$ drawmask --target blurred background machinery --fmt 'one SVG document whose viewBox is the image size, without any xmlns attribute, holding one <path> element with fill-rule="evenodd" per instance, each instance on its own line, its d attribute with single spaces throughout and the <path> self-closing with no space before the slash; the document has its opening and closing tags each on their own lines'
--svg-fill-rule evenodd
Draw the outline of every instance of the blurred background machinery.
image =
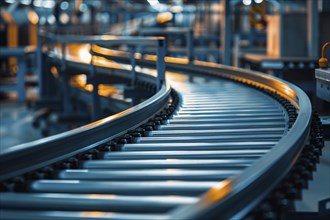
<svg viewBox="0 0 330 220">
<path fill-rule="evenodd" d="M 117 71 L 134 75 L 142 69 L 137 63 L 137 59 L 156 60 L 155 56 L 164 56 L 166 62 L 171 61 L 171 57 L 177 58 L 176 62 L 189 64 L 199 61 L 211 66 L 216 63 L 258 71 L 281 78 L 302 88 L 308 95 L 312 103 L 320 114 L 325 137 L 329 138 L 330 111 L 329 66 L 320 67 L 318 62 L 323 45 L 330 41 L 330 0 L 1 0 L 0 5 L 0 59 L 1 149 L 62 132 L 122 111 L 144 101 L 152 95 L 153 88 L 146 86 L 148 92 L 135 89 L 135 78 L 109 81 L 105 76 Z M 120 55 L 129 56 L 130 67 L 113 62 L 107 70 L 101 68 L 94 70 L 93 57 L 102 53 L 101 45 L 81 42 L 79 37 L 102 34 L 125 37 L 164 37 L 164 44 L 156 46 L 122 44 L 114 46 L 108 57 Z M 70 58 L 78 57 L 86 66 L 77 72 L 75 68 L 70 68 Z M 330 58 L 330 48 L 323 50 L 322 57 Z M 59 58 L 55 65 L 46 53 Z M 70 36 L 70 43 L 55 36 Z M 15 136 L 14 130 L 20 126 L 22 131 Z M 165 68 L 162 63 L 157 63 L 158 71 Z M 21 121 L 19 126 L 12 126 L 19 118 Z M 107 73 L 95 76 L 95 72 Z"/>
<path fill-rule="evenodd" d="M 120 35 L 162 35 L 167 37 L 167 55 L 179 57 L 189 56 L 190 60 L 195 59 L 266 71 L 270 73 L 296 83 L 309 93 L 313 101 L 323 109 L 323 104 L 315 98 L 315 81 L 313 74 L 322 45 L 328 41 L 329 31 L 329 1 L 325 0 L 317 1 L 287 1 L 237 0 L 229 1 L 207 0 L 193 1 L 175 0 L 161 1 L 155 0 L 145 1 L 141 0 L 105 1 L 98 0 L 92 1 L 83 1 L 27 0 L 23 1 L 15 0 L 3 0 L 1 4 L 0 28 L 1 34 L 1 47 L 37 46 L 38 30 L 45 29 L 56 34 L 99 34 L 108 33 Z M 17 57 L 6 57 L 1 56 L 1 77 L 17 72 Z M 29 72 L 35 72 L 38 60 L 30 58 L 34 55 L 29 53 L 27 57 L 27 65 Z M 329 56 L 328 50 L 325 56 Z"/>
</svg>

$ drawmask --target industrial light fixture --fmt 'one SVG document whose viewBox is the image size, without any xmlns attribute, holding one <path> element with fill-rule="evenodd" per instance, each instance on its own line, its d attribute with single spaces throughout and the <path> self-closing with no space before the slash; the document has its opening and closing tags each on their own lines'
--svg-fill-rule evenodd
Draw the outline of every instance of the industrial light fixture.
<svg viewBox="0 0 330 220">
<path fill-rule="evenodd" d="M 153 9 L 157 10 L 158 11 L 165 11 L 167 7 L 166 5 L 162 4 L 157 0 L 147 0 L 147 1 Z"/>
<path fill-rule="evenodd" d="M 69 9 L 69 3 L 66 1 L 62 1 L 64 2 L 61 2 L 60 6 L 61 10 L 63 10 L 64 11 Z"/>
<path fill-rule="evenodd" d="M 30 5 L 32 1 L 33 0 L 21 0 L 21 2 L 20 3 L 24 5 Z"/>
<path fill-rule="evenodd" d="M 87 4 L 83 3 L 79 6 L 79 10 L 82 12 L 84 12 L 88 11 L 88 7 Z"/>
<path fill-rule="evenodd" d="M 160 4 L 158 0 L 147 0 L 148 2 L 151 6 L 155 6 L 159 4 Z"/>
<path fill-rule="evenodd" d="M 33 2 L 33 6 L 38 7 L 42 7 L 42 0 L 34 0 Z"/>
<path fill-rule="evenodd" d="M 63 24 L 67 24 L 70 20 L 70 18 L 68 14 L 64 12 L 62 13 L 61 13 L 59 17 L 59 21 Z"/>
<path fill-rule="evenodd" d="M 252 0 L 246 0 L 242 0 L 242 3 L 246 6 L 248 6 L 252 4 Z M 263 0 L 253 0 L 256 4 L 259 4 L 263 2 Z"/>
<path fill-rule="evenodd" d="M 56 22 L 56 19 L 54 15 L 52 14 L 47 17 L 47 22 L 52 25 L 53 24 Z"/>
<path fill-rule="evenodd" d="M 42 6 L 45 8 L 51 9 L 54 8 L 55 4 L 55 1 L 46 0 L 48 1 L 43 1 Z"/>
<path fill-rule="evenodd" d="M 242 0 L 243 4 L 247 6 L 251 5 L 252 1 L 253 0 Z"/>
</svg>

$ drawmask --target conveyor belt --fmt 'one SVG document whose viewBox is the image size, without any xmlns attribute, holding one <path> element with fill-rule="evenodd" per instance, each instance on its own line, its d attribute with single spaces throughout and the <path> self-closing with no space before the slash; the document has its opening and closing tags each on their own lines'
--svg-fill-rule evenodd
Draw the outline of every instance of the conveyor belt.
<svg viewBox="0 0 330 220">
<path fill-rule="evenodd" d="M 32 181 L 28 187 L 28 192 L 20 193 L 5 192 L 1 194 L 1 215 L 8 219 L 64 219 L 75 219 L 95 217 L 110 217 L 116 219 L 163 219 L 170 218 L 168 213 L 179 206 L 191 204 L 197 201 L 199 196 L 221 181 L 239 174 L 272 149 L 286 133 L 288 129 L 288 117 L 286 111 L 277 101 L 257 90 L 237 83 L 225 80 L 218 80 L 210 83 L 192 83 L 186 82 L 174 83 L 173 86 L 182 98 L 175 114 L 169 119 L 167 124 L 161 125 L 159 129 L 152 132 L 150 136 L 142 137 L 135 143 L 121 145 L 121 151 L 104 153 L 98 160 L 91 160 L 83 162 L 78 169 L 69 169 L 57 171 L 56 179 L 40 180 Z"/>
<path fill-rule="evenodd" d="M 156 82 L 152 76 L 141 73 L 137 73 L 137 83 L 143 84 L 150 89 L 150 82 L 162 87 L 154 96 L 136 107 L 86 126 L 27 146 L 18 146 L 14 149 L 0 155 L 1 176 L 1 211 L 0 216 L 5 219 L 144 219 L 214 219 L 215 217 L 240 219 L 256 208 L 261 201 L 269 195 L 279 203 L 270 204 L 283 211 L 298 194 L 295 190 L 305 186 L 322 147 L 323 140 L 316 113 L 312 114 L 310 103 L 306 95 L 296 87 L 273 77 L 239 69 L 207 63 L 193 62 L 188 64 L 168 63 L 168 69 L 172 71 L 183 72 L 183 75 L 167 74 L 174 90 L 171 100 L 168 100 L 171 88 L 168 83 Z M 132 77 L 130 71 L 122 71 L 118 74 L 114 70 L 109 77 Z M 82 69 L 90 68 L 89 64 L 73 61 L 67 64 L 74 69 L 74 65 Z M 140 66 L 155 66 L 155 62 L 142 59 L 136 61 Z M 106 62 L 97 70 L 107 72 Z M 95 55 L 111 58 L 106 54 L 97 53 Z M 127 61 L 127 57 L 121 57 L 120 60 Z M 91 38 L 82 38 L 83 43 Z M 194 80 L 197 73 L 199 78 Z M 309 141 L 310 145 L 304 146 Z"/>
</svg>

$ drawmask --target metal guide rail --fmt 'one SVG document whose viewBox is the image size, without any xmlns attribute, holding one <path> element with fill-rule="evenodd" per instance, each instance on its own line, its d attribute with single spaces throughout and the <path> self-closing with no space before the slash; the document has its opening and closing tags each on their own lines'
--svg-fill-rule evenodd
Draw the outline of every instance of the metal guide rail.
<svg viewBox="0 0 330 220">
<path fill-rule="evenodd" d="M 181 74 L 168 74 L 168 79 L 175 91 L 169 100 L 170 89 L 168 83 L 153 97 L 144 103 L 125 112 L 96 122 L 78 129 L 5 152 L 0 157 L 0 165 L 7 168 L 1 171 L 2 191 L 0 196 L 1 204 L 1 215 L 7 219 L 170 219 L 201 219 L 228 218 L 239 219 L 247 215 L 262 216 L 270 211 L 275 215 L 286 209 L 300 193 L 291 190 L 305 187 L 319 155 L 323 143 L 318 117 L 312 118 L 312 109 L 307 96 L 299 88 L 273 77 L 254 72 L 209 63 L 193 62 L 187 64 L 167 63 L 167 69 L 185 73 Z M 263 201 L 270 196 L 276 196 L 274 205 Z M 257 208 L 260 202 L 271 207 L 265 211 Z M 140 59 L 136 63 L 142 66 L 152 62 Z M 185 74 L 193 74 L 198 77 L 189 81 Z M 20 165 L 26 163 L 25 168 Z"/>
<path fill-rule="evenodd" d="M 51 74 L 46 74 L 50 70 L 44 70 L 42 66 L 47 66 L 48 62 L 46 60 L 42 63 L 42 52 L 45 48 L 47 53 L 52 59 L 52 63 L 56 59 L 59 66 L 58 72 L 62 80 L 63 94 L 63 98 L 62 98 L 64 114 L 69 116 L 73 116 L 73 108 L 71 104 L 71 96 L 72 92 L 70 88 L 70 80 L 73 74 L 69 70 L 71 60 L 76 61 L 78 56 L 78 60 L 89 64 L 88 74 L 86 74 L 87 80 L 93 87 L 92 96 L 92 112 L 91 117 L 93 121 L 101 118 L 100 99 L 98 91 L 98 87 L 101 82 L 97 78 L 95 60 L 97 59 L 95 56 L 94 47 L 101 44 L 103 47 L 116 46 L 120 46 L 124 45 L 130 47 L 131 74 L 129 77 L 131 81 L 131 85 L 135 86 L 137 79 L 137 75 L 135 69 L 135 55 L 136 47 L 152 47 L 159 58 L 156 63 L 157 73 L 157 77 L 152 77 L 156 82 L 156 89 L 159 90 L 164 82 L 165 78 L 165 64 L 164 60 L 165 52 L 165 42 L 163 37 L 133 37 L 128 36 L 98 35 L 82 36 L 72 35 L 57 35 L 42 29 L 38 35 L 39 38 L 37 54 L 38 60 L 39 78 L 39 97 L 44 100 L 47 95 L 52 96 L 47 88 L 52 86 L 49 79 Z M 85 53 L 77 55 L 77 53 L 72 54 L 70 50 L 74 44 L 84 44 L 89 46 L 89 50 L 84 51 Z"/>
</svg>

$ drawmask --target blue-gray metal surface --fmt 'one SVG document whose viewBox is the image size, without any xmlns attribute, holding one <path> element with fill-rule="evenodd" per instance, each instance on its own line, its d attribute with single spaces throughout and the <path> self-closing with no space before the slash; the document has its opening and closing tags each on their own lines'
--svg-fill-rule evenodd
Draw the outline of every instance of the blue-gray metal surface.
<svg viewBox="0 0 330 220">
<path fill-rule="evenodd" d="M 18 65 L 17 78 L 16 82 L 14 85 L 10 84 L 1 84 L 0 87 L 0 91 L 5 92 L 7 92 L 13 90 L 17 90 L 18 100 L 18 101 L 22 103 L 24 102 L 26 98 L 25 91 L 25 87 L 27 67 L 27 59 L 28 55 L 34 53 L 36 49 L 34 46 L 27 46 L 25 47 L 19 47 L 13 48 L 1 47 L 0 50 L 0 57 L 3 58 L 12 57 L 16 57 L 18 61 Z"/>
<path fill-rule="evenodd" d="M 6 179 L 52 163 L 83 151 L 90 149 L 115 137 L 126 132 L 127 130 L 135 128 L 145 121 L 145 117 L 150 117 L 166 104 L 169 97 L 170 87 L 163 85 L 162 89 L 155 95 L 143 103 L 115 115 L 100 120 L 88 125 L 73 130 L 25 144 L 16 146 L 1 152 L 0 157 L 0 163 L 1 169 L 0 176 L 0 180 Z"/>
<path fill-rule="evenodd" d="M 182 98 L 180 106 L 174 116 L 168 120 L 168 124 L 161 126 L 159 131 L 154 131 L 150 137 L 141 137 L 136 144 L 122 146 L 121 151 L 104 153 L 102 159 L 83 163 L 80 170 L 63 170 L 58 174 L 59 180 L 35 180 L 29 186 L 29 190 L 38 193 L 67 193 L 76 195 L 89 194 L 97 197 L 103 194 L 111 194 L 115 196 L 166 196 L 170 195 L 192 197 L 191 203 L 178 206 L 168 212 L 161 212 L 158 216 L 147 212 L 126 214 L 119 212 L 109 216 L 107 212 L 98 213 L 100 218 L 112 217 L 119 219 L 158 219 L 195 219 L 212 218 L 220 211 L 224 218 L 241 218 L 257 204 L 281 179 L 288 171 L 296 159 L 308 135 L 311 116 L 311 107 L 307 96 L 298 88 L 275 78 L 258 73 L 222 66 L 213 66 L 204 63 L 187 65 L 169 64 L 169 68 L 192 73 L 205 73 L 241 81 L 256 83 L 270 90 L 276 91 L 288 100 L 297 108 L 298 117 L 290 130 L 287 125 L 288 120 L 286 111 L 278 102 L 261 92 L 237 83 L 226 80 L 216 80 L 205 82 L 177 82 L 173 76 L 172 84 Z M 37 208 L 22 210 L 20 205 L 12 204 L 1 212 L 9 219 L 16 219 L 24 215 L 28 218 L 75 218 L 93 214 L 93 212 L 75 211 L 76 205 L 69 205 L 65 208 L 72 211 L 46 212 Z M 218 186 L 224 178 L 231 181 L 231 190 L 222 199 L 209 201 L 203 196 L 210 188 Z M 248 119 L 253 126 L 242 129 L 238 127 L 226 128 L 218 124 L 223 120 L 230 124 L 231 119 L 236 123 L 245 123 Z M 253 123 L 254 119 L 261 119 L 267 124 L 277 122 L 276 127 L 273 132 L 263 124 Z M 79 140 L 73 140 L 60 143 L 70 149 Z M 94 143 L 88 149 L 104 142 L 97 142 L 96 137 L 89 136 Z M 31 195 L 25 202 L 36 201 Z M 96 134 L 95 128 L 91 124 L 92 135 Z M 200 128 L 192 123 L 196 119 Z M 210 119 L 218 122 L 210 125 Z M 175 125 L 179 122 L 181 129 L 171 124 Z M 159 136 L 166 134 L 166 138 Z M 227 134 L 220 135 L 221 131 Z M 106 126 L 108 133 L 110 127 Z M 251 103 L 256 103 L 254 107 Z M 113 171 L 114 175 L 109 175 Z"/>
</svg>

